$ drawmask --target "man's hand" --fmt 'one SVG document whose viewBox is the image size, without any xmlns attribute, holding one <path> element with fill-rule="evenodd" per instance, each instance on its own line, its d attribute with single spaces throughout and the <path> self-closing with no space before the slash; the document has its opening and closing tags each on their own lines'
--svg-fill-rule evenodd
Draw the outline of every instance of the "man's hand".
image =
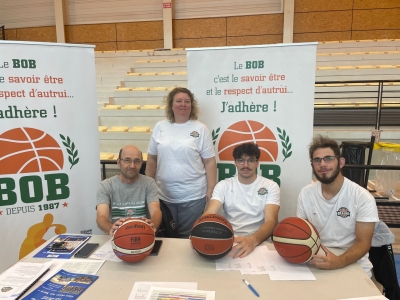
<svg viewBox="0 0 400 300">
<path fill-rule="evenodd" d="M 321 243 L 321 247 L 324 252 L 325 252 L 325 256 L 323 255 L 314 255 L 311 261 L 309 262 L 318 268 L 323 269 L 336 269 L 344 267 L 341 258 L 330 251 L 323 245 Z"/>
<path fill-rule="evenodd" d="M 156 231 L 156 229 L 153 222 L 151 221 L 153 220 L 148 219 L 144 217 L 140 219 L 142 220 L 149 224 L 153 230 L 155 233 Z"/>
<path fill-rule="evenodd" d="M 119 227 L 128 219 L 122 218 L 121 218 L 115 222 L 112 226 L 109 232 L 109 235 L 113 235 L 116 229 L 118 229 L 118 227 Z"/>
<path fill-rule="evenodd" d="M 237 243 L 232 249 L 238 252 L 233 256 L 234 259 L 239 257 L 241 258 L 245 257 L 253 251 L 254 249 L 258 244 L 255 239 L 254 236 L 235 236 L 234 238 L 234 242 Z"/>
</svg>

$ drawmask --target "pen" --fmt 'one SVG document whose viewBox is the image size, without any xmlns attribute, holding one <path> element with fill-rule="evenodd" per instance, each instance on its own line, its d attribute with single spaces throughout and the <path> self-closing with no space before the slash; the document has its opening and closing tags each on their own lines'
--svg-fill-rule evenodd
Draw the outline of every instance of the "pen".
<svg viewBox="0 0 400 300">
<path fill-rule="evenodd" d="M 252 285 L 248 283 L 245 279 L 242 279 L 243 281 L 254 294 L 258 297 L 259 297 L 259 296 L 258 292 L 254 289 Z"/>
</svg>

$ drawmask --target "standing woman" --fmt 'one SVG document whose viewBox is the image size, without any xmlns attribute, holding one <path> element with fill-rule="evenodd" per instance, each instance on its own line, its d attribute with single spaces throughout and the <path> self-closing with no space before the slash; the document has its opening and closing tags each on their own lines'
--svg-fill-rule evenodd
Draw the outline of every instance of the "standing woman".
<svg viewBox="0 0 400 300">
<path fill-rule="evenodd" d="M 177 224 L 179 234 L 182 238 L 186 238 L 190 235 L 193 224 L 202 214 L 206 204 L 211 198 L 217 175 L 216 162 L 213 144 L 208 128 L 202 123 L 197 120 L 199 111 L 197 102 L 190 90 L 178 86 L 170 92 L 165 100 L 166 108 L 166 120 L 158 122 L 154 128 L 148 149 L 148 155 L 146 169 L 146 175 L 155 179 L 159 188 L 161 200 L 167 205 Z"/>
</svg>

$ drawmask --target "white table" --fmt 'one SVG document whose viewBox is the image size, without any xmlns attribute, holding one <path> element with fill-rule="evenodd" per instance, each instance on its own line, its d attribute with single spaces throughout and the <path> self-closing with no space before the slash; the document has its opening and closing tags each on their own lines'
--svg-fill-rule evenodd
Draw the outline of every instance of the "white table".
<svg viewBox="0 0 400 300">
<path fill-rule="evenodd" d="M 322 270 L 309 266 L 317 281 L 271 281 L 268 275 L 241 275 L 239 271 L 216 271 L 215 262 L 201 257 L 191 248 L 189 240 L 181 239 L 163 239 L 163 244 L 158 256 L 150 256 L 138 263 L 131 263 L 106 261 L 97 274 L 99 278 L 91 287 L 82 294 L 78 299 L 127 299 L 130 293 L 135 281 L 185 281 L 198 282 L 198 289 L 216 291 L 216 299 L 220 300 L 237 299 L 258 299 L 241 280 L 245 277 L 256 289 L 260 295 L 260 299 L 269 299 L 278 300 L 282 299 L 293 300 L 299 299 L 316 300 L 350 298 L 381 295 L 378 289 L 359 265 L 355 263 L 342 269 L 334 270 Z M 103 244 L 110 239 L 110 236 L 102 235 L 95 235 L 88 241 Z M 42 262 L 48 259 L 31 258 L 39 250 L 35 250 L 21 261 Z M 269 243 L 268 248 L 273 249 L 273 245 Z"/>
</svg>

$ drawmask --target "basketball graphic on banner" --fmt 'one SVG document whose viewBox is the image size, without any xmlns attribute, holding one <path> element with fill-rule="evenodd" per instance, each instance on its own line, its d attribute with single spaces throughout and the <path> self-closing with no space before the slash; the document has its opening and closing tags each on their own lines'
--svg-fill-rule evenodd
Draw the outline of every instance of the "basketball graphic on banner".
<svg viewBox="0 0 400 300">
<path fill-rule="evenodd" d="M 58 171 L 62 169 L 64 164 L 64 157 L 62 149 L 56 140 L 48 134 L 35 128 L 22 127 L 12 129 L 5 132 L 0 135 L 0 175 L 11 174 L 16 174 L 51 171 Z"/>
<path fill-rule="evenodd" d="M 247 142 L 254 142 L 259 146 L 261 153 L 259 161 L 268 162 L 275 162 L 278 156 L 278 142 L 274 134 L 267 126 L 257 121 L 245 120 L 233 124 L 225 130 L 220 139 L 218 146 L 219 159 L 222 161 L 231 161 L 233 149 L 238 145 Z"/>
</svg>

